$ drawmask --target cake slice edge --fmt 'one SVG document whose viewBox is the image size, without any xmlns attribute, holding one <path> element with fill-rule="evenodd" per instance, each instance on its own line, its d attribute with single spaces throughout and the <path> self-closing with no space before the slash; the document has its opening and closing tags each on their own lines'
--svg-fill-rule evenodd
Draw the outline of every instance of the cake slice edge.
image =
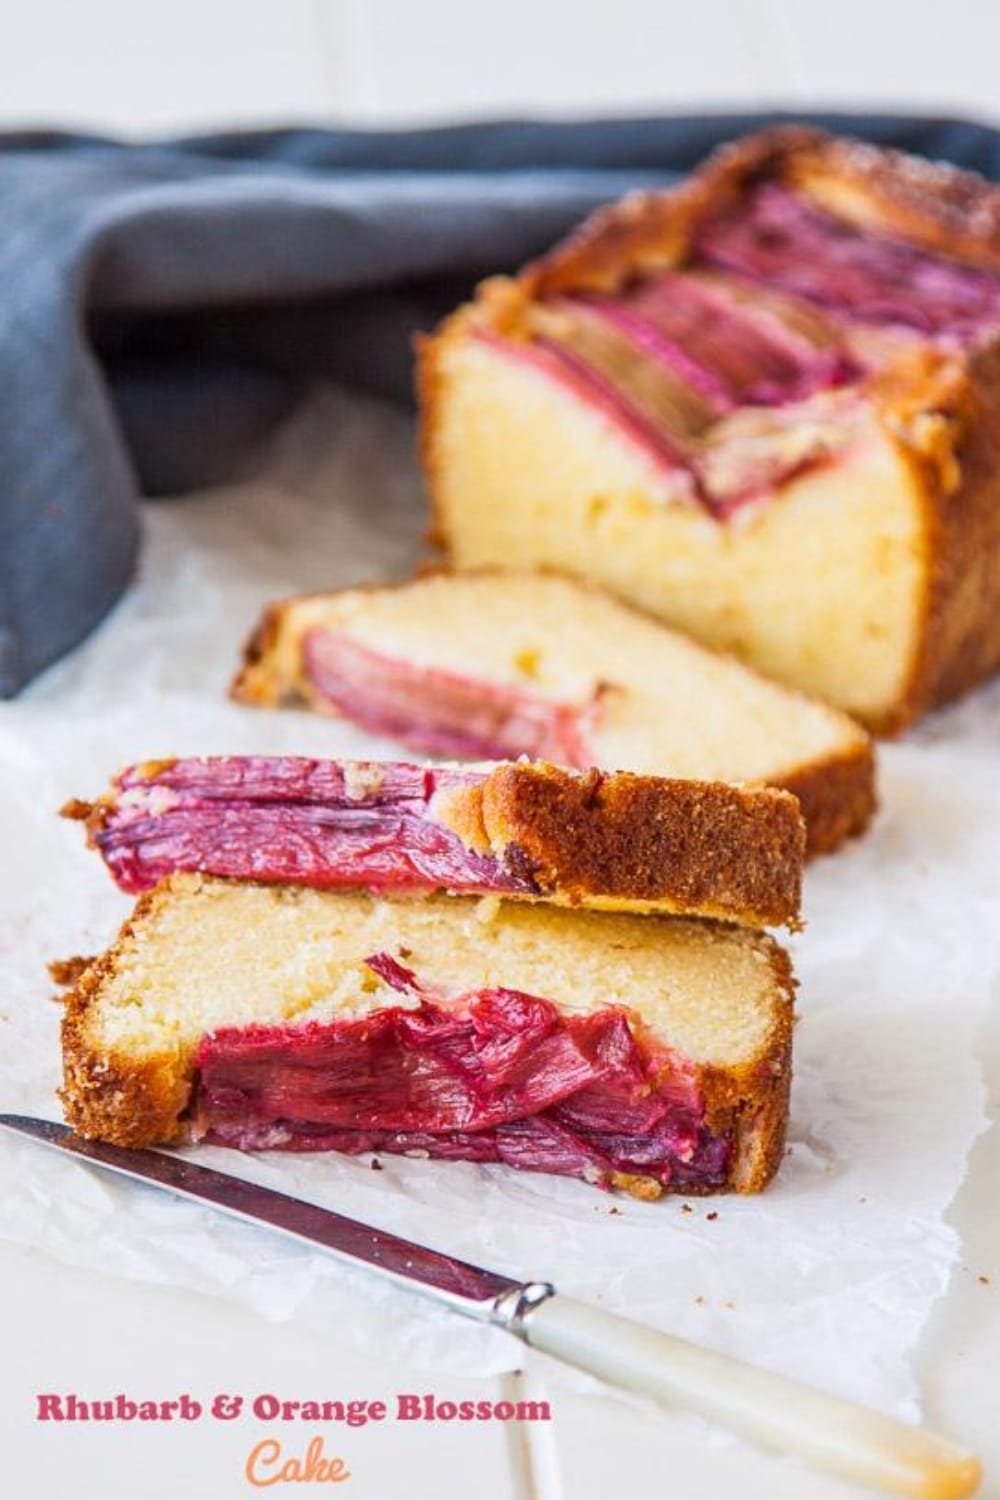
<svg viewBox="0 0 1000 1500">
<path fill-rule="evenodd" d="M 105 1043 L 97 1033 L 103 993 L 127 963 L 145 928 L 178 893 L 189 896 L 201 887 L 233 885 L 181 875 L 142 896 L 111 947 L 75 976 L 66 997 L 62 1031 L 64 1075 L 60 1095 L 68 1124 L 82 1136 L 133 1148 L 184 1143 L 191 1135 L 183 1114 L 191 1101 L 195 1049 L 189 1044 L 167 1042 L 140 1052 Z M 746 1193 L 759 1192 L 772 1178 L 783 1155 L 791 1078 L 794 979 L 788 954 L 768 936 L 691 920 L 676 924 L 690 932 L 704 932 L 706 942 L 737 942 L 749 949 L 756 965 L 766 970 L 769 1025 L 757 1048 L 731 1065 L 709 1060 L 694 1063 L 694 1074 L 704 1105 L 704 1121 L 713 1130 L 731 1132 L 733 1146 L 724 1184 L 717 1186 L 682 1185 L 684 1193 L 730 1190 Z M 614 1183 L 638 1197 L 658 1196 L 661 1190 L 645 1179 Z M 650 918 L 651 929 L 674 926 L 674 918 Z M 622 918 L 594 916 L 586 920 L 613 925 Z M 551 914 L 558 930 L 559 913 Z M 635 1012 L 641 1029 L 642 1011 Z"/>
<path fill-rule="evenodd" d="M 870 736 L 841 710 L 822 704 L 837 741 L 827 755 L 782 765 L 767 775 L 766 785 L 789 791 L 799 800 L 806 826 L 806 858 L 837 851 L 848 839 L 863 834 L 877 811 L 875 748 Z M 298 629 L 292 624 L 297 610 L 355 589 L 290 597 L 267 605 L 245 644 L 242 663 L 229 689 L 234 700 L 247 706 L 271 708 L 299 703 L 330 714 L 335 712 L 329 704 L 318 704 L 304 674 Z M 789 687 L 780 687 L 792 708 L 798 701 L 816 708 L 815 701 Z M 595 585 L 576 578 L 570 580 L 583 596 L 592 593 L 607 597 Z M 458 577 L 502 577 L 503 569 L 482 568 Z M 406 583 L 362 585 L 360 590 L 407 589 Z M 752 668 L 739 662 L 740 669 L 750 678 L 759 676 Z M 711 656 L 725 655 L 699 644 L 696 648 Z M 671 628 L 656 620 L 657 627 L 670 637 Z M 617 600 L 620 608 L 640 614 L 634 607 Z M 424 576 L 449 576 L 446 570 Z M 539 569 L 540 577 L 558 576 Z"/>
</svg>

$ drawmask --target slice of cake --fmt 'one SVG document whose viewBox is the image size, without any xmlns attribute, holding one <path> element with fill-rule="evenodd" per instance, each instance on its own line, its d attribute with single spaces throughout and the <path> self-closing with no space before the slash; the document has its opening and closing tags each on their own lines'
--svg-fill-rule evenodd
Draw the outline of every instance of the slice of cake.
<svg viewBox="0 0 1000 1500">
<path fill-rule="evenodd" d="M 139 893 L 176 871 L 331 888 L 363 888 L 384 893 L 446 891 L 612 909 L 696 914 L 754 925 L 798 924 L 805 831 L 796 798 L 784 791 L 615 773 L 567 771 L 548 764 L 520 762 L 488 768 L 421 767 L 399 762 L 319 761 L 300 757 L 234 757 L 156 761 L 128 768 L 97 803 L 71 802 L 63 814 L 86 821 L 88 836 L 122 889 Z"/>
<path fill-rule="evenodd" d="M 791 790 L 801 802 L 811 852 L 829 850 L 867 825 L 875 806 L 873 752 L 868 735 L 843 714 L 783 689 L 586 585 L 552 575 L 495 571 L 473 574 L 433 574 L 411 582 L 293 599 L 270 608 L 250 643 L 232 692 L 239 701 L 267 706 L 299 701 L 430 754 L 478 759 L 539 757 L 577 768 L 596 766 L 654 775 L 728 782 L 765 782 Z M 717 854 L 728 865 L 724 843 Z"/>
<path fill-rule="evenodd" d="M 697 921 L 554 910 L 538 904 L 461 901 L 444 896 L 389 901 L 369 895 L 215 880 L 185 873 L 144 895 L 112 948 L 83 971 L 68 996 L 63 1028 L 65 1110 L 70 1124 L 83 1135 L 135 1147 L 199 1139 L 249 1149 L 375 1151 L 480 1162 L 565 1174 L 651 1198 L 663 1192 L 758 1191 L 772 1178 L 782 1152 L 789 1089 L 793 981 L 785 952 L 764 934 Z"/>
<path fill-rule="evenodd" d="M 492 279 L 422 347 L 423 454 L 440 538 L 456 568 L 550 566 L 591 579 L 661 618 L 888 733 L 977 683 L 1000 663 L 1000 189 L 969 173 L 807 130 L 785 129 L 745 139 L 719 153 L 677 190 L 626 198 L 515 279 Z"/>
</svg>

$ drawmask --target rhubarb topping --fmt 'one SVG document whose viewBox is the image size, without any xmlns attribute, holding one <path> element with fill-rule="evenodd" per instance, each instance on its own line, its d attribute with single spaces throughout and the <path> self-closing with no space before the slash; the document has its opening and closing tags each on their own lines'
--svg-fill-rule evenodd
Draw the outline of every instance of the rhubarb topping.
<svg viewBox="0 0 1000 1500">
<path fill-rule="evenodd" d="M 121 888 L 132 893 L 149 889 L 167 874 L 181 870 L 227 877 L 328 887 L 362 887 L 377 891 L 448 889 L 478 894 L 533 893 L 536 888 L 525 862 L 514 849 L 499 857 L 473 849 L 434 816 L 435 797 L 481 783 L 483 772 L 412 766 L 404 763 L 328 762 L 295 757 L 209 757 L 133 767 L 119 775 L 113 797 L 82 813 L 89 818 L 90 836 Z"/>
<path fill-rule="evenodd" d="M 723 413 L 744 405 L 781 405 L 806 399 L 818 391 L 837 387 L 859 371 L 843 350 L 836 347 L 831 331 L 817 329 L 812 341 L 801 322 L 796 323 L 787 304 L 771 303 L 769 313 L 757 311 L 752 301 L 735 293 L 723 278 L 710 279 L 677 273 L 659 276 L 615 298 L 576 299 L 622 330 L 637 350 L 671 368 Z"/>
<path fill-rule="evenodd" d="M 947 259 L 886 235 L 862 232 L 809 205 L 792 191 L 776 184 L 763 184 L 741 204 L 703 225 L 696 239 L 696 262 L 779 288 L 848 320 L 876 324 L 895 324 L 931 336 L 940 336 L 966 344 L 1000 327 L 1000 277 Z"/>
<path fill-rule="evenodd" d="M 649 1197 L 668 1187 L 707 1190 L 724 1186 L 732 1142 L 708 1130 L 693 1065 L 657 1044 L 640 1044 L 626 1010 L 614 1005 L 586 1014 L 566 1014 L 544 999 L 497 986 L 449 1000 L 425 988 L 406 965 L 387 953 L 366 960 L 372 972 L 409 1001 L 336 1021 L 224 1029 L 204 1037 L 198 1050 L 190 1127 L 192 1136 L 244 1149 L 371 1151 L 506 1165 L 584 1178 L 603 1187 L 622 1186 Z"/>
<path fill-rule="evenodd" d="M 692 422 L 686 431 L 677 416 L 681 403 L 674 402 L 669 420 L 657 415 L 649 399 L 649 366 L 636 358 L 644 373 L 642 392 L 635 386 L 620 364 L 617 380 L 588 362 L 566 342 L 561 345 L 549 339 L 503 345 L 505 355 L 530 364 L 572 391 L 573 395 L 600 412 L 614 427 L 638 445 L 658 467 L 670 498 L 698 504 L 717 519 L 726 519 L 742 507 L 767 497 L 781 484 L 846 452 L 856 435 L 866 409 L 851 386 L 837 386 L 832 376 L 810 398 L 792 403 L 731 406 L 720 411 L 709 426 Z M 491 335 L 480 335 L 482 341 L 497 344 Z"/>
<path fill-rule="evenodd" d="M 916 339 L 944 349 L 967 347 L 1000 327 L 1000 277 L 950 260 L 888 236 L 863 232 L 814 207 L 788 188 L 768 182 L 699 226 L 685 267 L 635 278 L 614 295 L 562 294 L 536 302 L 529 311 L 525 340 L 500 340 L 485 329 L 476 335 L 566 385 L 645 451 L 659 469 L 668 497 L 700 505 L 720 520 L 765 497 L 798 475 L 848 452 L 857 438 L 866 407 L 865 380 Z"/>
<path fill-rule="evenodd" d="M 593 764 L 587 735 L 600 713 L 604 695 L 600 689 L 583 704 L 562 703 L 525 686 L 492 682 L 437 667 L 417 664 L 376 651 L 341 631 L 318 626 L 307 633 L 303 645 L 303 668 L 311 688 L 320 699 L 371 733 L 386 736 L 427 754 L 486 760 L 514 759 L 523 755 L 581 769 Z"/>
</svg>

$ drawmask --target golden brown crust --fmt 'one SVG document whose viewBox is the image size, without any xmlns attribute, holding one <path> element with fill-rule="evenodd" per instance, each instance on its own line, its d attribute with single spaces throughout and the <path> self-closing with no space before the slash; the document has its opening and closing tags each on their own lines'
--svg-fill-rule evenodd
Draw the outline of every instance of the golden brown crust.
<svg viewBox="0 0 1000 1500">
<path fill-rule="evenodd" d="M 483 825 L 493 850 L 523 865 L 545 893 L 556 893 L 573 904 L 596 897 L 620 902 L 666 904 L 674 911 L 722 918 L 756 926 L 798 925 L 805 829 L 795 797 L 770 788 L 742 789 L 718 782 L 700 782 L 594 770 L 581 774 L 538 763 L 499 766 L 478 789 Z"/>
<path fill-rule="evenodd" d="M 926 588 L 922 607 L 923 629 L 906 690 L 894 712 L 877 728 L 884 733 L 897 733 L 925 713 L 948 702 L 979 684 L 1000 665 L 1000 343 L 996 341 L 971 357 L 955 405 L 962 404 L 961 429 L 954 455 L 960 477 L 957 487 L 923 486 Z"/>
<path fill-rule="evenodd" d="M 130 947 L 136 929 L 169 895 L 166 885 L 141 896 L 113 946 L 82 971 L 68 995 L 62 1023 L 63 1086 L 60 1092 L 67 1123 L 82 1136 L 132 1148 L 171 1143 L 182 1138 L 180 1116 L 188 1103 L 191 1086 L 190 1060 L 177 1049 L 138 1057 L 106 1048 L 94 1032 L 94 1021 L 103 983 L 111 978 L 124 952 Z"/>
<path fill-rule="evenodd" d="M 835 755 L 806 764 L 779 778 L 779 784 L 798 799 L 807 830 L 807 858 L 833 852 L 849 839 L 861 835 L 868 827 L 878 808 L 875 756 L 872 741 L 865 739 Z"/>
<path fill-rule="evenodd" d="M 266 608 L 243 648 L 241 665 L 230 686 L 230 696 L 234 701 L 261 707 L 277 707 L 286 696 L 293 695 L 290 685 L 284 685 L 276 679 L 271 667 L 272 655 L 282 628 L 282 620 L 288 606 L 293 600 L 275 602 Z"/>
<path fill-rule="evenodd" d="M 133 942 L 137 928 L 171 897 L 169 880 L 140 898 L 114 944 L 79 975 L 68 997 L 62 1026 L 63 1084 L 60 1094 L 67 1122 L 80 1135 L 131 1148 L 176 1144 L 187 1137 L 184 1117 L 194 1082 L 193 1051 L 181 1048 L 136 1056 L 103 1046 L 94 1025 L 104 983 L 110 980 Z M 724 1189 L 680 1188 L 686 1194 L 726 1190 L 752 1194 L 765 1188 L 781 1161 L 788 1113 L 795 982 L 787 952 L 764 933 L 755 938 L 769 965 L 776 994 L 773 1026 L 754 1058 L 731 1068 L 701 1065 L 695 1072 L 709 1130 L 732 1136 L 734 1145 Z M 654 1180 L 641 1177 L 615 1184 L 636 1197 L 653 1196 Z"/>
<path fill-rule="evenodd" d="M 53 981 L 61 988 L 67 988 L 75 986 L 86 971 L 95 961 L 94 956 L 81 956 L 75 955 L 62 960 L 52 960 L 47 964 L 48 971 Z M 61 1000 L 65 997 L 58 996 L 54 998 Z"/>
<path fill-rule="evenodd" d="M 699 1080 L 709 1128 L 719 1133 L 733 1132 L 735 1146 L 729 1169 L 729 1188 L 744 1194 L 760 1192 L 776 1174 L 784 1153 L 791 1087 L 795 981 L 789 956 L 775 941 L 762 937 L 776 990 L 787 998 L 778 1006 L 770 1036 L 757 1057 L 738 1069 L 699 1068 Z"/>
<path fill-rule="evenodd" d="M 1000 188 L 973 172 L 851 138 L 832 138 L 817 132 L 814 141 L 804 141 L 785 151 L 783 173 L 814 200 L 860 228 L 871 228 L 894 234 L 931 251 L 993 271 L 1000 271 Z"/>
<path fill-rule="evenodd" d="M 444 353 L 476 326 L 488 326 L 509 336 L 523 336 L 524 308 L 536 296 L 566 291 L 610 291 L 637 272 L 681 265 L 697 224 L 764 177 L 786 180 L 824 208 L 861 228 L 895 234 L 929 250 L 1000 273 L 1000 188 L 968 171 L 796 125 L 762 132 L 721 147 L 681 185 L 665 192 L 633 194 L 593 215 L 573 234 L 514 278 L 493 278 L 482 285 L 476 298 L 419 342 L 416 382 L 421 414 L 420 448 L 429 491 L 433 540 L 447 549 L 441 492 L 442 459 L 438 449 Z M 924 579 L 915 653 L 898 700 L 867 724 L 876 734 L 895 735 L 923 714 L 971 689 L 1000 666 L 1000 338 L 967 356 L 926 352 L 873 379 L 870 393 L 899 454 L 914 475 L 922 513 Z"/>
</svg>

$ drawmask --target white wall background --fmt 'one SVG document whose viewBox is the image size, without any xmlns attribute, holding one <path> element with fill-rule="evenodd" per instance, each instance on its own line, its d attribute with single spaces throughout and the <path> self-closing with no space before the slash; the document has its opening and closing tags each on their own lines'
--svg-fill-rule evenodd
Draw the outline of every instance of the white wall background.
<svg viewBox="0 0 1000 1500">
<path fill-rule="evenodd" d="M 141 134 L 235 123 L 288 121 L 400 123 L 510 114 L 566 114 L 773 104 L 903 105 L 1000 121 L 1000 4 L 992 0 L 698 0 L 272 0 L 169 0 L 164 6 L 133 0 L 0 0 L 0 126 L 52 123 Z"/>
</svg>

